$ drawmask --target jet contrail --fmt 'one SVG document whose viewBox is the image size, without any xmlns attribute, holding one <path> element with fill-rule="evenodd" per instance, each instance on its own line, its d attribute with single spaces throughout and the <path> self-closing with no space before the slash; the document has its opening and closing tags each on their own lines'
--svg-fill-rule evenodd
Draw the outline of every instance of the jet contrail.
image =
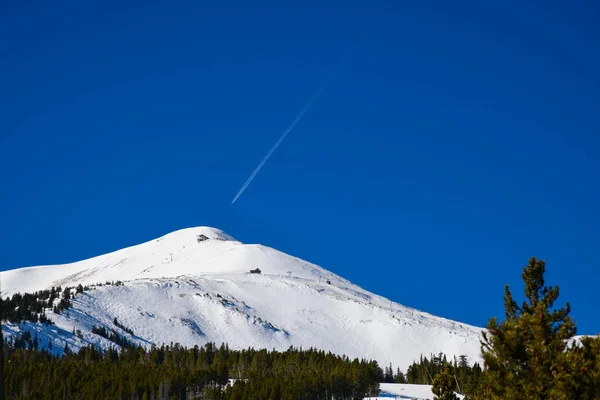
<svg viewBox="0 0 600 400">
<path fill-rule="evenodd" d="M 329 82 L 334 76 L 337 70 L 339 70 L 347 61 L 350 57 L 351 53 L 349 53 L 335 70 L 329 74 L 323 83 L 289 126 L 284 132 L 275 144 L 266 154 L 236 195 L 230 204 L 233 204 L 237 200 L 249 185 L 273 153 L 293 128 L 302 118 L 311 106 L 317 99 L 323 91 Z"/>
<path fill-rule="evenodd" d="M 284 132 L 275 144 L 266 154 L 239 191 L 231 203 L 232 205 L 238 199 L 258 173 L 272 154 L 277 148 L 289 133 L 304 115 L 310 107 L 317 99 L 327 85 L 329 79 L 327 79 L 319 89 L 308 102 L 293 121 L 290 125 Z"/>
</svg>

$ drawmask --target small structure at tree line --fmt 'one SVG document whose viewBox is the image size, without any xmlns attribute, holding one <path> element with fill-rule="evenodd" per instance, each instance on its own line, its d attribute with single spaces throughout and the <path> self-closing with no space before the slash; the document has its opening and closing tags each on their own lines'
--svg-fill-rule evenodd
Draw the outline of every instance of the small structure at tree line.
<svg viewBox="0 0 600 400">
<path fill-rule="evenodd" d="M 197 237 L 197 242 L 199 243 L 210 239 L 207 236 L 203 234 L 198 234 Z"/>
<path fill-rule="evenodd" d="M 261 270 L 259 268 L 255 268 L 257 269 L 250 270 L 250 273 L 255 274 L 261 274 Z"/>
</svg>

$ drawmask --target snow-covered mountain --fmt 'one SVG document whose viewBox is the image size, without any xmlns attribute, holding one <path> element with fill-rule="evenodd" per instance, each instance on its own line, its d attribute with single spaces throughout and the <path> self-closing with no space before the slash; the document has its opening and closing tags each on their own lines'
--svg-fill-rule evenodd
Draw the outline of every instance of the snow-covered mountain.
<svg viewBox="0 0 600 400">
<path fill-rule="evenodd" d="M 25 268 L 1 272 L 3 298 L 18 292 L 31 292 L 56 286 L 94 285 L 108 281 L 124 281 L 123 285 L 108 285 L 96 286 L 75 296 L 72 307 L 57 315 L 48 309 L 47 315 L 56 325 L 47 325 L 28 323 L 3 325 L 5 335 L 15 335 L 18 331 L 28 330 L 37 335 L 41 345 L 47 347 L 50 340 L 54 352 L 62 351 L 66 342 L 72 350 L 91 343 L 106 347 L 115 346 L 112 342 L 91 332 L 93 326 L 104 326 L 115 331 L 132 342 L 145 345 L 178 342 L 185 346 L 201 345 L 207 342 L 227 342 L 233 349 L 246 347 L 286 349 L 290 346 L 313 347 L 351 356 L 374 359 L 385 365 L 391 363 L 404 369 L 421 355 L 442 352 L 450 356 L 465 354 L 472 360 L 480 360 L 479 339 L 482 329 L 431 315 L 396 303 L 371 293 L 320 267 L 265 246 L 243 244 L 220 230 L 204 227 L 180 230 L 139 245 L 71 264 Z M 248 272 L 257 268 L 261 270 L 261 274 Z M 133 330 L 133 336 L 121 327 Z"/>
</svg>

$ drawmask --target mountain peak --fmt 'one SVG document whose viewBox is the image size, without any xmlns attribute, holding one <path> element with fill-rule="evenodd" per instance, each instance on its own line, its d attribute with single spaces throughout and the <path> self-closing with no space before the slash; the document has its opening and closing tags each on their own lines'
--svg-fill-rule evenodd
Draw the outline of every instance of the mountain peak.
<svg viewBox="0 0 600 400">
<path fill-rule="evenodd" d="M 234 348 L 252 347 L 285 349 L 291 346 L 314 347 L 350 356 L 376 359 L 384 365 L 392 362 L 403 369 L 421 355 L 442 352 L 450 356 L 465 354 L 472 360 L 479 360 L 479 339 L 480 329 L 411 309 L 369 292 L 333 273 L 316 265 L 266 246 L 255 244 L 243 244 L 219 229 L 201 226 L 178 230 L 141 244 L 70 264 L 26 268 L 1 272 L 3 296 L 55 287 L 74 287 L 81 283 L 92 287 L 75 297 L 72 307 L 56 314 L 50 307 L 45 313 L 56 325 L 51 328 L 30 322 L 8 326 L 6 335 L 25 330 L 38 332 L 44 344 L 52 340 L 55 351 L 67 345 L 73 350 L 92 344 L 107 348 L 115 344 L 93 332 L 94 325 L 116 330 L 136 344 L 143 345 L 177 342 L 188 347 L 209 342 L 225 342 Z M 115 319 L 135 332 L 135 336 L 114 323 Z M 81 335 L 72 335 L 72 329 L 81 330 Z"/>
<path fill-rule="evenodd" d="M 180 240 L 189 241 L 192 237 L 197 241 L 209 240 L 232 241 L 237 241 L 237 240 L 225 232 L 217 228 L 206 226 L 199 226 L 195 227 L 192 227 L 180 229 L 167 234 L 155 240 L 157 241 L 162 240 Z"/>
<path fill-rule="evenodd" d="M 32 267 L 1 272 L 4 285 L 3 295 L 10 295 L 17 292 L 31 292 L 56 286 L 75 286 L 79 284 L 96 284 L 117 281 L 131 281 L 139 279 L 175 278 L 184 276 L 191 277 L 220 274 L 245 274 L 252 270 L 260 269 L 263 273 L 276 276 L 293 276 L 310 280 L 327 280 L 339 282 L 346 281 L 334 274 L 315 265 L 265 246 L 257 244 L 243 244 L 220 229 L 204 226 L 181 229 L 143 243 L 77 262 L 61 265 Z"/>
</svg>

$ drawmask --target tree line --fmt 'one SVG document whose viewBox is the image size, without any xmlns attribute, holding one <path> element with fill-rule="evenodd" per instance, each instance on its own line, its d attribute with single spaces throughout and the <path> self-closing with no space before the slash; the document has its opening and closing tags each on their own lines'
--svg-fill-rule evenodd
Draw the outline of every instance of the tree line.
<svg viewBox="0 0 600 400">
<path fill-rule="evenodd" d="M 142 347 L 125 347 L 119 352 L 112 347 L 104 351 L 90 346 L 82 348 L 76 353 L 67 350 L 62 357 L 54 356 L 44 350 L 38 351 L 33 348 L 15 348 L 5 341 L 3 346 L 4 352 L 5 392 L 8 399 L 97 399 L 198 399 L 232 400 L 251 399 L 261 400 L 290 399 L 346 399 L 361 400 L 367 396 L 377 394 L 379 383 L 384 376 L 376 361 L 358 360 L 313 349 L 304 350 L 291 348 L 283 352 L 251 349 L 241 350 L 231 350 L 225 344 L 218 347 L 211 343 L 204 346 L 187 349 L 177 344 L 146 349 Z"/>
<path fill-rule="evenodd" d="M 104 284 L 100 283 L 99 284 L 85 285 L 80 284 L 75 287 L 69 287 L 63 288 L 60 286 L 49 289 L 37 291 L 33 293 L 15 293 L 12 297 L 0 298 L 0 317 L 1 321 L 8 321 L 12 323 L 20 323 L 26 321 L 37 323 L 54 324 L 51 320 L 47 318 L 46 309 L 50 309 L 57 314 L 73 306 L 72 300 L 75 294 L 79 294 L 89 290 L 94 287 L 100 287 Z M 123 286 L 123 281 L 106 281 L 104 285 Z"/>
<path fill-rule="evenodd" d="M 39 291 L 32 293 L 15 293 L 12 297 L 0 298 L 0 314 L 2 321 L 8 321 L 12 323 L 19 323 L 24 321 L 39 322 L 49 324 L 53 324 L 46 316 L 46 309 L 51 308 L 57 311 L 67 308 L 71 305 L 69 291 L 64 291 L 65 295 L 61 298 L 62 287 L 52 287 L 51 289 Z M 55 304 L 56 299 L 60 300 Z"/>
</svg>

